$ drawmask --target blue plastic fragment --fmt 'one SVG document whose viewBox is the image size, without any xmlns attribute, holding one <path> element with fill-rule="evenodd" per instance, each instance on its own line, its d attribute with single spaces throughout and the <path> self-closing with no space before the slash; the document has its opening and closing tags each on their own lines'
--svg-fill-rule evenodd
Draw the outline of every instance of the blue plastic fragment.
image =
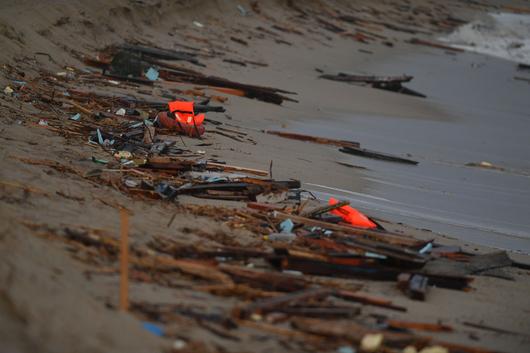
<svg viewBox="0 0 530 353">
<path fill-rule="evenodd" d="M 81 117 L 82 116 L 78 113 L 76 114 L 71 117 L 70 116 L 70 120 L 79 121 Z"/>
<path fill-rule="evenodd" d="M 291 233 L 293 228 L 294 228 L 294 224 L 291 219 L 285 219 L 280 225 L 280 231 L 283 233 Z"/>
<path fill-rule="evenodd" d="M 22 86 L 23 86 L 27 84 L 25 81 L 14 80 L 12 81 L 15 85 Z"/>
<path fill-rule="evenodd" d="M 152 67 L 151 66 L 145 74 L 148 79 L 152 81 L 153 81 L 157 80 L 159 76 L 159 72 L 155 69 Z"/>
<path fill-rule="evenodd" d="M 158 325 L 155 324 L 150 322 L 142 322 L 142 324 L 143 328 L 158 336 L 162 336 L 164 335 L 163 328 Z"/>
<path fill-rule="evenodd" d="M 350 346 L 340 346 L 342 347 L 337 348 L 336 352 L 339 353 L 356 353 L 356 350 Z"/>
</svg>

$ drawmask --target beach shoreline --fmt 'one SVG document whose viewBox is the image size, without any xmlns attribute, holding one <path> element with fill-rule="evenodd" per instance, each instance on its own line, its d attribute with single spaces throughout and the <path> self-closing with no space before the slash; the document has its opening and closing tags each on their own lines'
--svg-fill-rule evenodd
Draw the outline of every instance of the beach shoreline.
<svg viewBox="0 0 530 353">
<path fill-rule="evenodd" d="M 269 1 L 254 7 L 251 2 L 243 2 L 243 11 L 232 1 L 162 2 L 96 1 L 90 5 L 79 1 L 62 4 L 27 0 L 11 5 L 0 5 L 1 88 L 14 84 L 13 77 L 23 73 L 28 82 L 44 73 L 69 72 L 66 68 L 87 69 L 80 54 L 93 57 L 106 46 L 134 40 L 172 49 L 192 46 L 205 68 L 185 63 L 187 68 L 251 84 L 280 88 L 297 94 L 287 96 L 298 101 L 277 105 L 200 88 L 202 94 L 222 96 L 226 113 L 206 113 L 207 117 L 244 136 L 243 142 L 212 132 L 215 125 L 207 124 L 204 142 L 183 136 L 182 141 L 192 149 L 234 165 L 270 171 L 275 180 L 296 179 L 325 202 L 329 196 L 341 196 L 394 232 L 449 246 L 458 246 L 467 254 L 486 254 L 499 248 L 522 251 L 509 253 L 510 258 L 521 265 L 503 268 L 506 279 L 475 275 L 469 292 L 432 287 L 425 302 L 410 300 L 393 283 L 354 279 L 347 283 L 370 295 L 391 299 L 394 304 L 406 307 L 407 313 L 391 312 L 376 307 L 362 308 L 364 316 L 387 316 L 393 319 L 448 324 L 455 331 L 431 333 L 437 340 L 507 352 L 521 352 L 528 346 L 530 329 L 527 294 L 530 289 L 528 220 L 521 220 L 530 208 L 526 198 L 530 169 L 524 147 L 527 82 L 514 81 L 515 64 L 474 54 L 457 53 L 406 43 L 411 37 L 436 38 L 435 26 L 451 16 L 467 22 L 486 12 L 504 10 L 503 1 L 482 1 L 466 6 L 456 1 L 443 5 L 424 5 L 420 2 L 387 4 L 312 1 L 301 7 L 307 10 L 378 16 L 385 12 L 396 27 L 400 18 L 417 24 L 416 35 L 371 24 L 361 27 L 381 37 L 364 43 L 323 28 L 314 28 L 289 1 Z M 188 343 L 188 351 L 223 352 L 309 351 L 315 348 L 285 343 L 289 339 L 263 338 L 264 331 L 243 327 L 235 340 L 230 331 L 223 337 L 187 318 L 168 323 L 166 337 L 158 337 L 144 329 L 136 316 L 114 310 L 117 304 L 118 280 L 113 264 L 88 265 L 70 246 L 56 240 L 64 228 L 91 227 L 107 234 L 119 234 L 118 206 L 126 206 L 131 212 L 131 240 L 146 245 L 155 236 L 168 236 L 190 246 L 237 244 L 249 248 L 260 248 L 265 241 L 246 229 L 235 229 L 211 215 L 190 213 L 185 206 L 194 205 L 241 209 L 246 203 L 181 197 L 178 205 L 161 201 L 132 198 L 113 187 L 99 184 L 68 171 L 68 167 L 85 172 L 94 169 L 92 158 L 110 158 L 102 149 L 38 125 L 44 110 L 36 104 L 5 95 L 0 104 L 2 142 L 0 263 L 0 350 L 10 352 L 68 352 L 76 346 L 79 352 L 143 352 L 166 351 L 179 340 Z M 215 313 L 228 311 L 245 301 L 209 294 L 197 283 L 179 277 L 169 288 L 138 280 L 131 284 L 130 294 L 133 301 L 178 304 Z M 268 134 L 264 130 L 278 130 L 360 142 L 363 147 L 419 160 L 419 166 L 405 166 L 346 155 L 336 147 L 292 140 Z M 319 78 L 322 73 L 354 72 L 360 75 L 415 75 L 408 87 L 428 95 L 426 99 Z M 153 87 L 110 86 L 87 82 L 80 88 L 104 94 L 133 94 L 137 97 L 166 100 L 165 92 L 197 90 L 198 85 L 158 80 Z M 443 209 L 466 215 L 453 221 L 469 227 L 431 229 L 427 215 L 443 220 Z M 500 237 L 483 242 L 484 232 L 466 236 L 466 231 L 476 226 L 523 235 L 516 243 Z M 465 165 L 488 161 L 505 170 L 490 170 Z M 50 160 L 64 169 L 27 163 L 23 160 Z M 469 327 L 469 322 L 500 328 L 512 333 Z M 497 131 L 496 117 L 502 113 L 507 129 Z M 404 16 L 398 9 L 414 8 L 416 17 Z M 498 210 L 499 223 L 486 221 Z M 29 9 L 41 15 L 22 19 Z M 244 66 L 222 60 L 226 58 L 248 63 Z M 509 6 L 524 7 L 526 2 L 512 1 Z M 496 203 L 490 208 L 486 203 L 495 196 Z M 466 92 L 478 86 L 485 92 Z M 352 31 L 350 23 L 336 22 Z M 485 211 L 474 214 L 478 204 Z M 493 92 L 487 89 L 500 81 Z"/>
</svg>

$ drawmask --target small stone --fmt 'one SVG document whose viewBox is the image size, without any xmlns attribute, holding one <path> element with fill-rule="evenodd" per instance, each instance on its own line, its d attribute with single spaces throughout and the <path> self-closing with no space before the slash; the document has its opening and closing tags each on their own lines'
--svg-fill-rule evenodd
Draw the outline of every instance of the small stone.
<svg viewBox="0 0 530 353">
<path fill-rule="evenodd" d="M 440 346 L 430 346 L 432 347 L 427 347 L 422 349 L 420 352 L 421 353 L 449 353 L 449 351 L 447 348 Z"/>
<path fill-rule="evenodd" d="M 174 341 L 172 347 L 175 350 L 180 350 L 186 347 L 186 342 L 182 340 L 178 339 Z"/>
<path fill-rule="evenodd" d="M 376 352 L 381 346 L 383 342 L 384 337 L 383 334 L 367 334 L 362 338 L 361 343 L 361 350 L 365 352 Z"/>
<path fill-rule="evenodd" d="M 250 316 L 251 320 L 256 321 L 262 321 L 263 317 L 260 314 L 254 313 Z"/>
</svg>

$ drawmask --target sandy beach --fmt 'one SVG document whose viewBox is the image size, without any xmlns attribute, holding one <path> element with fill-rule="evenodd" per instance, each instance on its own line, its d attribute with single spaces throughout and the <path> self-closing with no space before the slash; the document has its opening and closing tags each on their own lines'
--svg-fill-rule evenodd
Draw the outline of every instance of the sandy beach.
<svg viewBox="0 0 530 353">
<path fill-rule="evenodd" d="M 407 347 L 445 346 L 449 352 L 526 352 L 530 344 L 530 233 L 529 84 L 530 72 L 518 69 L 517 62 L 468 51 L 454 51 L 410 43 L 412 37 L 447 45 L 442 39 L 461 26 L 493 13 L 530 14 L 527 1 L 450 1 L 441 3 L 418 1 L 211 1 L 40 1 L 0 2 L 0 115 L 0 257 L 0 352 L 47 352 L 361 352 L 359 335 L 384 331 L 385 341 L 375 352 L 402 352 Z M 191 260 L 213 269 L 209 275 L 195 270 L 165 271 L 146 270 L 137 263 L 130 266 L 129 312 L 118 311 L 119 263 L 115 248 L 72 241 L 71 231 L 116 240 L 120 233 L 120 207 L 129 209 L 131 256 L 154 256 L 156 239 L 168 239 L 184 249 L 219 249 L 225 247 L 271 252 L 276 246 L 255 231 L 256 221 L 244 202 L 179 195 L 174 202 L 125 192 L 123 168 L 86 177 L 96 169 L 113 169 L 94 160 L 114 160 L 107 147 L 87 142 L 85 131 L 66 132 L 56 126 L 72 126 L 71 115 L 81 113 L 80 124 L 91 119 L 104 126 L 104 120 L 86 112 L 88 104 L 72 105 L 73 95 L 56 98 L 62 90 L 148 100 L 169 102 L 173 96 L 198 101 L 210 96 L 212 106 L 223 106 L 226 112 L 207 112 L 203 139 L 174 135 L 175 146 L 185 147 L 196 159 L 207 158 L 232 165 L 267 171 L 273 180 L 300 180 L 304 205 L 316 208 L 332 197 L 342 200 L 376 220 L 390 233 L 436 246 L 459 247 L 457 267 L 477 256 L 505 250 L 512 264 L 465 274 L 470 286 L 461 291 L 430 284 L 424 301 L 410 299 L 390 280 L 305 274 L 300 271 L 274 271 L 263 258 L 234 259 L 220 256 L 208 259 L 166 256 L 174 260 Z M 293 284 L 301 278 L 320 288 L 346 289 L 384 300 L 404 310 L 393 310 L 375 305 L 355 303 L 359 317 L 326 320 L 291 317 L 281 312 L 234 319 L 234 310 L 281 293 L 246 283 L 244 294 L 223 287 L 228 266 L 290 276 Z M 237 82 L 285 90 L 289 99 L 277 104 L 235 95 L 216 86 L 158 79 L 146 85 L 107 78 L 86 60 L 102 60 L 104 48 L 125 43 L 191 52 L 202 66 L 179 61 L 172 65 Z M 283 138 L 265 131 L 278 131 L 359 142 L 361 147 L 417 161 L 418 165 L 401 164 L 342 153 L 338 147 Z M 414 77 L 403 86 L 427 96 L 423 98 L 361 85 L 323 79 L 321 74 L 339 74 Z M 148 305 L 177 306 L 180 314 L 146 315 Z M 434 330 L 387 325 L 391 322 L 428 323 L 449 328 Z M 345 301 L 331 295 L 326 304 L 344 307 Z M 378 321 L 364 331 L 354 324 Z M 292 251 L 312 251 L 297 242 Z M 47 92 L 35 88 L 43 83 L 54 89 Z M 145 328 L 149 320 L 162 334 Z M 411 344 L 394 343 L 414 336 Z"/>
</svg>

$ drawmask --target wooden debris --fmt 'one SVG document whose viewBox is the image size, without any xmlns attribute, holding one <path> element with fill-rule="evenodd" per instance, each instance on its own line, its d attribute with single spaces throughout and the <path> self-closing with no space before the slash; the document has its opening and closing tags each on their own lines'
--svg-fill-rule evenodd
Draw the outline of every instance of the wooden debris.
<svg viewBox="0 0 530 353">
<path fill-rule="evenodd" d="M 422 39 L 417 38 L 413 38 L 408 41 L 411 44 L 427 46 L 453 52 L 464 52 L 464 50 L 460 48 L 457 48 L 446 45 L 439 43 Z"/>
<path fill-rule="evenodd" d="M 403 86 L 402 84 L 410 81 L 413 77 L 408 75 L 396 76 L 379 76 L 353 75 L 342 73 L 335 75 L 325 74 L 318 77 L 330 80 L 350 83 L 367 84 L 374 88 L 386 90 L 390 91 L 424 98 L 427 97 L 423 94 Z"/>
<path fill-rule="evenodd" d="M 398 287 L 412 299 L 424 301 L 428 287 L 428 278 L 423 276 L 410 274 L 411 273 L 403 273 L 398 276 Z"/>
<path fill-rule="evenodd" d="M 344 153 L 356 155 L 358 156 L 382 160 L 406 164 L 417 165 L 419 162 L 389 154 L 361 148 L 344 147 L 339 150 Z"/>
<path fill-rule="evenodd" d="M 128 282 L 129 278 L 128 272 L 129 262 L 129 248 L 128 235 L 129 231 L 128 212 L 123 209 L 120 212 L 120 287 L 119 306 L 121 311 L 127 311 L 129 306 L 128 292 L 129 288 Z"/>
<path fill-rule="evenodd" d="M 250 317 L 253 314 L 257 314 L 262 315 L 275 310 L 283 308 L 287 305 L 303 302 L 312 299 L 319 299 L 327 296 L 333 293 L 333 289 L 321 288 L 312 288 L 288 294 L 283 296 L 267 299 L 253 303 L 243 308 L 236 309 L 234 313 L 235 317 L 244 318 Z"/>
<path fill-rule="evenodd" d="M 342 140 L 333 139 L 321 137 L 293 133 L 277 131 L 267 130 L 266 133 L 282 137 L 296 140 L 305 141 L 321 144 L 337 146 L 342 147 L 358 147 L 361 145 L 357 142 Z"/>
</svg>

